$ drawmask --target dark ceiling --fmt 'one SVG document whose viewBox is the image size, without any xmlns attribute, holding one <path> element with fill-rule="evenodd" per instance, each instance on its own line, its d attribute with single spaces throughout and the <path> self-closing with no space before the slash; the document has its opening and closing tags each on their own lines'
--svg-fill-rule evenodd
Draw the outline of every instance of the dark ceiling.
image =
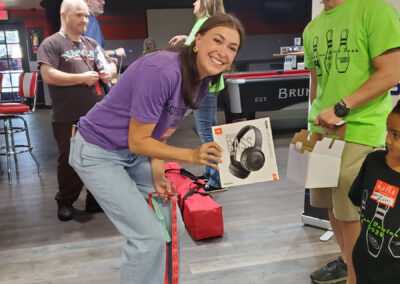
<svg viewBox="0 0 400 284">
<path fill-rule="evenodd" d="M 311 10 L 312 0 L 225 0 L 224 3 L 226 11 L 236 14 L 239 18 L 244 17 L 252 19 L 258 19 L 267 24 L 307 24 L 311 19 Z M 106 0 L 105 12 L 104 16 L 119 15 L 145 15 L 146 9 L 169 8 L 192 8 L 194 0 Z M 46 9 L 49 20 L 53 23 L 59 22 L 59 10 L 62 0 L 43 0 L 40 5 Z"/>
<path fill-rule="evenodd" d="M 273 12 L 285 10 L 291 11 L 294 13 L 304 14 L 305 11 L 311 11 L 311 0 L 234 0 L 225 0 L 224 4 L 227 11 L 236 13 L 239 12 L 263 11 L 267 9 Z M 146 9 L 165 8 L 192 8 L 194 1 L 190 0 L 106 0 L 105 15 L 115 15 L 132 14 L 144 12 Z M 52 10 L 55 7 L 59 7 L 62 0 L 43 0 L 41 4 L 44 7 L 51 7 Z"/>
</svg>

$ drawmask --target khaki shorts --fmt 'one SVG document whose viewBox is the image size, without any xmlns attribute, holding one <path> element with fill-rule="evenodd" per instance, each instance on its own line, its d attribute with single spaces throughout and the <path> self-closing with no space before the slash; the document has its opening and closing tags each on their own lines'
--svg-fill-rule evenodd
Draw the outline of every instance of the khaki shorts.
<svg viewBox="0 0 400 284">
<path fill-rule="evenodd" d="M 359 220 L 359 212 L 358 214 L 359 207 L 354 206 L 348 196 L 348 193 L 352 184 L 358 173 L 365 158 L 368 154 L 376 149 L 370 146 L 346 142 L 345 145 L 342 156 L 338 187 L 332 188 L 318 188 L 310 189 L 310 202 L 311 206 L 319 208 L 333 208 L 333 213 L 338 220 L 345 221 L 354 221 Z"/>
</svg>

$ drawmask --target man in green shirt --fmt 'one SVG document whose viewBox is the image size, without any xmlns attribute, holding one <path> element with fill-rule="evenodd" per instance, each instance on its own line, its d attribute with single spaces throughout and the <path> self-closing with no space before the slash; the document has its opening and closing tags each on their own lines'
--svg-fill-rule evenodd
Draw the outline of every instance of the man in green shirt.
<svg viewBox="0 0 400 284">
<path fill-rule="evenodd" d="M 353 206 L 348 196 L 349 189 L 366 155 L 375 148 L 385 146 L 386 118 L 391 109 L 391 100 L 388 90 L 400 81 L 400 24 L 396 11 L 383 0 L 323 0 L 324 9 L 306 28 L 303 35 L 305 54 L 305 66 L 311 70 L 311 88 L 310 92 L 311 108 L 308 120 L 313 132 L 321 132 L 321 127 L 335 128 L 344 121 L 346 129 L 345 139 L 346 143 L 342 157 L 341 169 L 338 187 L 330 189 L 311 189 L 311 205 L 315 207 L 328 208 L 331 225 L 341 250 L 341 257 L 311 274 L 311 279 L 317 283 L 335 283 L 348 277 L 347 284 L 356 283 L 352 260 L 352 251 L 360 231 L 358 208 Z"/>
</svg>

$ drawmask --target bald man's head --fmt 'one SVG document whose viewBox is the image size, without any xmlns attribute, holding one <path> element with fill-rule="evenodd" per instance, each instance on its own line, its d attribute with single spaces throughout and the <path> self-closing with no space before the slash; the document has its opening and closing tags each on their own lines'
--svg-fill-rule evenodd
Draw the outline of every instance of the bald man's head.
<svg viewBox="0 0 400 284">
<path fill-rule="evenodd" d="M 60 10 L 60 14 L 63 13 L 68 13 L 72 10 L 79 8 L 82 8 L 86 7 L 87 10 L 88 8 L 86 1 L 82 0 L 63 0 Z"/>
<path fill-rule="evenodd" d="M 75 36 L 82 35 L 86 31 L 86 27 L 88 23 L 89 10 L 87 5 L 84 0 L 63 0 L 60 11 L 61 19 L 61 29 L 72 34 L 69 36 Z"/>
</svg>

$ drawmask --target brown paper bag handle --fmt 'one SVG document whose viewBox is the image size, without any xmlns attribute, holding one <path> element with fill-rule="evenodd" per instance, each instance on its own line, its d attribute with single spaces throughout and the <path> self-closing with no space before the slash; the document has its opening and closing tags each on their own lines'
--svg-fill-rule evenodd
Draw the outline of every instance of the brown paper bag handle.
<svg viewBox="0 0 400 284">
<path fill-rule="evenodd" d="M 74 138 L 75 136 L 76 130 L 76 126 L 74 123 L 72 126 L 72 130 L 71 137 Z"/>
</svg>

